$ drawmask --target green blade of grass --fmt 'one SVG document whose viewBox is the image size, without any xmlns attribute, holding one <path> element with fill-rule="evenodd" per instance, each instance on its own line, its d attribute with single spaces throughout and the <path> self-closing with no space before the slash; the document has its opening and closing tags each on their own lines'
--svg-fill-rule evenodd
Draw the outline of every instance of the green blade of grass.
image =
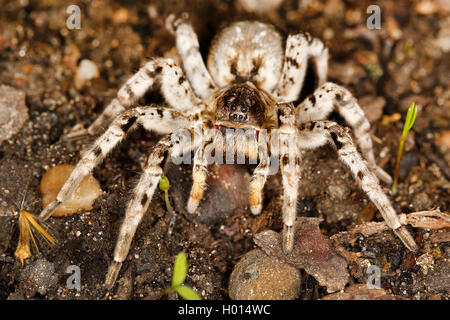
<svg viewBox="0 0 450 320">
<path fill-rule="evenodd" d="M 193 289 L 188 286 L 184 285 L 179 285 L 181 286 L 176 287 L 175 290 L 183 299 L 188 300 L 202 300 L 199 294 L 193 290 Z"/>
<path fill-rule="evenodd" d="M 415 121 L 417 113 L 417 104 L 414 102 L 412 102 L 408 110 L 405 122 L 403 129 L 402 136 L 406 136 L 412 127 Z"/>
<path fill-rule="evenodd" d="M 159 185 L 160 190 L 164 191 L 168 191 L 170 187 L 170 183 L 169 180 L 166 176 L 162 176 L 160 180 Z"/>
<path fill-rule="evenodd" d="M 413 101 L 410 105 L 408 110 L 403 129 L 398 150 L 396 163 L 393 182 L 392 189 L 393 194 L 396 194 L 397 190 L 399 172 L 400 170 L 400 166 L 403 150 L 404 144 L 408 133 L 412 127 L 415 121 L 417 113 L 417 104 Z"/>
<path fill-rule="evenodd" d="M 176 289 L 176 287 L 180 286 L 185 280 L 187 273 L 187 267 L 188 267 L 186 254 L 183 252 L 179 252 L 176 257 L 175 261 L 173 274 L 172 281 L 172 288 Z"/>
</svg>

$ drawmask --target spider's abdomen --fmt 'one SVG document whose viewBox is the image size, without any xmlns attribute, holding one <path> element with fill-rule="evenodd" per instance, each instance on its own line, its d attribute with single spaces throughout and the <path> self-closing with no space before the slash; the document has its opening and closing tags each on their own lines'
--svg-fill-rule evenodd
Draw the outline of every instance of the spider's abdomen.
<svg viewBox="0 0 450 320">
<path fill-rule="evenodd" d="M 211 75 L 216 84 L 221 87 L 234 83 L 239 83 L 247 81 L 253 82 L 256 86 L 272 93 L 278 83 L 282 66 L 284 54 L 281 35 L 277 32 L 273 26 L 259 22 L 247 21 L 234 23 L 221 31 L 214 39 L 208 56 L 207 65 Z"/>
</svg>

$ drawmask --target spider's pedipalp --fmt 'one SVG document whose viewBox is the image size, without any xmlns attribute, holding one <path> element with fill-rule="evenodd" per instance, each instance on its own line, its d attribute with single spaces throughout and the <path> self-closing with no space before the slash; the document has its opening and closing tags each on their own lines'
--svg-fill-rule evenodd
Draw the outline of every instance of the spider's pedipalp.
<svg viewBox="0 0 450 320">
<path fill-rule="evenodd" d="M 389 227 L 393 230 L 402 241 L 406 247 L 413 251 L 417 251 L 417 246 L 414 240 L 410 234 L 405 228 L 401 226 L 400 221 L 388 198 L 384 193 L 376 177 L 369 168 L 358 152 L 348 131 L 334 122 L 330 121 L 314 121 L 306 123 L 300 124 L 298 144 L 300 148 L 308 149 L 318 147 L 318 136 L 323 136 L 322 142 L 328 142 L 336 148 L 340 160 L 344 162 L 349 167 L 352 174 L 363 190 L 378 209 Z M 316 143 L 309 142 L 314 140 Z"/>
<path fill-rule="evenodd" d="M 296 108 L 296 119 L 298 123 L 304 123 L 309 121 L 324 120 L 335 109 L 353 129 L 363 155 L 368 162 L 369 166 L 381 180 L 387 183 L 391 183 L 392 179 L 386 172 L 377 166 L 373 152 L 373 148 L 370 130 L 370 124 L 357 101 L 347 89 L 331 82 L 327 82 L 318 88 Z"/>
<path fill-rule="evenodd" d="M 328 65 L 328 50 L 321 40 L 312 37 L 307 33 L 301 33 L 293 35 L 289 35 L 286 42 L 286 48 L 283 68 L 276 92 L 278 102 L 288 102 L 295 101 L 299 98 L 304 82 L 308 65 L 308 60 L 311 59 L 314 64 L 317 75 L 318 85 L 322 85 L 326 80 Z"/>
<path fill-rule="evenodd" d="M 161 87 L 161 91 L 168 104 L 175 109 L 188 114 L 192 114 L 197 112 L 201 109 L 199 101 L 195 96 L 181 69 L 171 59 L 155 58 L 147 63 L 120 88 L 117 98 L 113 99 L 98 118 L 94 121 L 88 129 L 88 133 L 92 135 L 97 133 L 103 128 L 107 126 L 111 120 L 121 112 L 135 105 L 139 99 L 143 97 L 148 90 L 155 86 L 155 82 L 159 83 Z"/>
<path fill-rule="evenodd" d="M 48 219 L 61 203 L 68 199 L 84 177 L 90 173 L 106 156 L 137 124 L 141 124 L 148 130 L 153 130 L 160 133 L 167 133 L 179 128 L 183 128 L 192 124 L 191 120 L 175 110 L 149 106 L 147 107 L 138 107 L 125 111 L 115 119 L 109 127 L 94 143 L 89 149 L 85 151 L 80 160 L 60 190 L 55 200 L 48 205 L 40 214 L 39 219 L 44 220 Z"/>
<path fill-rule="evenodd" d="M 249 199 L 250 209 L 253 215 L 257 215 L 261 213 L 263 200 L 263 191 L 270 169 L 270 158 L 268 148 L 268 143 L 267 134 L 260 133 L 258 137 L 258 155 L 259 163 L 255 169 L 252 176 L 250 181 L 249 194 Z"/>
<path fill-rule="evenodd" d="M 193 183 L 191 189 L 187 205 L 187 209 L 189 213 L 194 213 L 203 197 L 206 186 L 206 181 L 208 174 L 208 170 L 207 168 L 208 164 L 207 160 L 205 156 L 205 148 L 212 138 L 211 136 L 206 137 L 202 135 L 202 140 L 200 144 L 195 152 L 194 156 L 192 174 Z"/>
<path fill-rule="evenodd" d="M 176 44 L 178 53 L 183 63 L 183 68 L 190 83 L 196 95 L 200 98 L 205 98 L 210 92 L 216 88 L 216 87 L 205 65 L 202 57 L 200 51 L 198 38 L 193 29 L 192 26 L 183 19 L 174 20 L 174 14 L 168 17 L 167 22 L 176 35 Z"/>
</svg>

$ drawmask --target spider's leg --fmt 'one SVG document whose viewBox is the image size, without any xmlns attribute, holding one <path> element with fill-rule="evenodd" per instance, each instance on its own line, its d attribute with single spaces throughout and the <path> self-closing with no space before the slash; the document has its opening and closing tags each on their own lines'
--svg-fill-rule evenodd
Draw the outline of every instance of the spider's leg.
<svg viewBox="0 0 450 320">
<path fill-rule="evenodd" d="M 308 33 L 300 33 L 293 35 L 289 35 L 286 42 L 286 48 L 283 69 L 276 93 L 278 102 L 290 102 L 298 99 L 302 89 L 306 74 L 309 59 L 311 59 L 315 64 L 319 87 L 326 81 L 328 66 L 328 49 L 319 39 L 311 37 Z"/>
<path fill-rule="evenodd" d="M 282 103 L 277 105 L 279 112 L 280 127 L 278 132 L 279 142 L 278 153 L 280 156 L 280 168 L 282 176 L 283 194 L 282 217 L 284 225 L 283 232 L 283 248 L 284 252 L 288 253 L 292 251 L 294 242 L 294 225 L 296 217 L 299 183 L 301 176 L 301 157 L 300 150 L 296 142 L 298 134 L 298 130 L 295 125 L 295 117 L 293 103 Z"/>
<path fill-rule="evenodd" d="M 129 252 L 130 246 L 137 228 L 152 199 L 153 195 L 163 173 L 162 164 L 167 157 L 174 144 L 173 140 L 170 135 L 165 135 L 155 146 L 146 163 L 138 183 L 133 192 L 133 196 L 127 206 L 124 220 L 122 223 L 119 235 L 114 252 L 114 259 L 109 267 L 105 282 L 105 286 L 110 289 L 114 284 L 116 280 L 122 264 Z"/>
<path fill-rule="evenodd" d="M 68 199 L 84 177 L 90 173 L 106 156 L 127 134 L 139 124 L 143 125 L 146 129 L 150 129 L 162 133 L 167 133 L 172 131 L 177 128 L 181 128 L 188 127 L 191 123 L 191 119 L 183 115 L 179 112 L 175 110 L 158 107 L 136 107 L 136 108 L 125 111 L 116 118 L 109 127 L 94 143 L 89 149 L 85 151 L 80 160 L 60 190 L 55 200 L 50 203 L 39 215 L 39 220 L 45 220 L 49 218 L 62 202 Z"/>
<path fill-rule="evenodd" d="M 258 139 L 258 150 L 259 164 L 255 169 L 252 176 L 250 183 L 249 192 L 249 201 L 251 212 L 255 215 L 259 215 L 262 209 L 263 195 L 263 191 L 270 169 L 270 158 L 268 150 L 268 143 L 267 139 L 263 139 L 267 136 L 262 134 L 264 132 L 260 132 Z"/>
<path fill-rule="evenodd" d="M 283 194 L 282 217 L 284 225 L 283 232 L 283 248 L 284 252 L 288 253 L 292 251 L 294 242 L 294 224 L 296 217 L 298 194 L 299 183 L 301 176 L 301 165 L 300 167 L 301 160 L 300 153 L 292 141 L 292 134 L 280 134 L 280 168 L 282 176 Z"/>
<path fill-rule="evenodd" d="M 348 131 L 334 122 L 330 121 L 314 121 L 306 123 L 300 124 L 298 142 L 299 148 L 303 148 L 308 149 L 315 148 L 328 142 L 336 148 L 339 158 L 349 167 L 352 174 L 363 190 L 378 209 L 389 227 L 393 229 L 394 233 L 400 238 L 407 248 L 413 251 L 417 251 L 417 246 L 414 240 L 405 227 L 401 225 L 399 219 L 388 198 L 383 191 L 376 177 L 368 167 L 358 152 Z"/>
<path fill-rule="evenodd" d="M 205 65 L 200 52 L 198 38 L 191 25 L 182 18 L 175 20 L 175 15 L 171 14 L 166 20 L 167 28 L 176 35 L 176 43 L 178 54 L 180 55 L 186 75 L 196 95 L 203 99 L 216 87 Z"/>
<path fill-rule="evenodd" d="M 358 144 L 361 149 L 363 155 L 368 162 L 369 166 L 381 180 L 389 184 L 392 182 L 392 178 L 384 170 L 377 166 L 374 155 L 372 141 L 370 133 L 370 124 L 357 101 L 349 91 L 343 87 L 333 83 L 327 82 L 321 86 L 298 106 L 296 110 L 296 118 L 298 123 L 304 123 L 310 121 L 321 120 L 325 120 L 333 110 L 337 110 L 354 131 Z"/>
<path fill-rule="evenodd" d="M 120 88 L 117 98 L 113 99 L 103 112 L 91 125 L 87 130 L 90 135 L 96 134 L 103 128 L 107 126 L 114 117 L 124 110 L 134 106 L 140 98 L 142 98 L 149 89 L 155 86 L 155 83 L 159 83 L 161 87 L 161 91 L 168 104 L 176 110 L 190 114 L 197 112 L 200 107 L 198 99 L 195 96 L 180 67 L 177 66 L 172 59 L 155 58 L 147 63 Z"/>
<path fill-rule="evenodd" d="M 193 170 L 192 174 L 193 182 L 190 193 L 187 205 L 187 209 L 189 213 L 194 213 L 203 197 L 206 186 L 206 181 L 208 174 L 208 168 L 207 170 L 208 162 L 205 153 L 205 149 L 213 137 L 207 133 L 205 134 L 201 134 L 201 141 L 198 147 L 195 152 L 194 156 L 193 165 Z"/>
</svg>

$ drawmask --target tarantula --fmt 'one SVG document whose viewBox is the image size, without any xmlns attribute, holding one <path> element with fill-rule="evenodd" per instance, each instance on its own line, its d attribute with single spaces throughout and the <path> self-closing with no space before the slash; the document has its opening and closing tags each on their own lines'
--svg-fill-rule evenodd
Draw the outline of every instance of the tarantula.
<svg viewBox="0 0 450 320">
<path fill-rule="evenodd" d="M 180 148 L 181 142 L 172 136 L 177 129 L 185 129 L 193 135 L 196 130 L 211 129 L 218 133 L 224 130 L 245 128 L 256 132 L 278 130 L 279 148 L 275 151 L 262 142 L 262 135 L 256 135 L 259 162 L 251 177 L 249 199 L 251 212 L 256 215 L 261 212 L 264 186 L 274 154 L 277 158 L 282 176 L 283 194 L 282 218 L 283 222 L 283 248 L 287 253 L 293 249 L 294 228 L 299 181 L 301 177 L 301 150 L 317 148 L 327 143 L 331 144 L 365 192 L 381 213 L 386 222 L 409 249 L 415 251 L 417 247 L 409 232 L 402 226 L 389 200 L 382 190 L 377 177 L 388 183 L 392 182 L 390 176 L 375 164 L 369 123 L 353 95 L 343 87 L 326 81 L 328 62 L 328 51 L 322 42 L 306 33 L 290 34 L 285 41 L 273 26 L 255 21 L 236 22 L 225 28 L 213 39 L 206 66 L 202 59 L 196 34 L 185 18 L 175 19 L 173 15 L 167 19 L 167 26 L 176 37 L 176 45 L 183 64 L 184 71 L 170 59 L 154 58 L 146 64 L 121 87 L 116 97 L 86 131 L 92 135 L 107 125 L 106 130 L 84 154 L 55 199 L 40 213 L 40 220 L 48 219 L 61 202 L 67 199 L 76 187 L 130 131 L 139 126 L 165 135 L 154 147 L 144 167 L 140 179 L 128 204 L 114 252 L 114 259 L 109 268 L 105 282 L 108 288 L 112 287 L 127 255 L 137 227 L 148 207 L 163 172 L 162 165 L 172 151 Z M 193 183 L 187 206 L 189 213 L 195 212 L 205 190 L 208 163 L 205 154 L 206 145 L 223 143 L 211 136 L 187 147 L 194 150 Z M 314 92 L 294 107 L 293 103 L 299 99 L 309 62 L 315 66 L 318 85 Z M 137 101 L 158 83 L 168 106 L 136 106 Z M 325 118 L 333 111 L 337 111 L 353 129 L 365 160 L 360 156 L 347 129 Z M 255 154 L 246 149 L 243 153 L 254 158 Z M 242 144 L 237 144 L 235 149 L 243 149 Z"/>
</svg>

